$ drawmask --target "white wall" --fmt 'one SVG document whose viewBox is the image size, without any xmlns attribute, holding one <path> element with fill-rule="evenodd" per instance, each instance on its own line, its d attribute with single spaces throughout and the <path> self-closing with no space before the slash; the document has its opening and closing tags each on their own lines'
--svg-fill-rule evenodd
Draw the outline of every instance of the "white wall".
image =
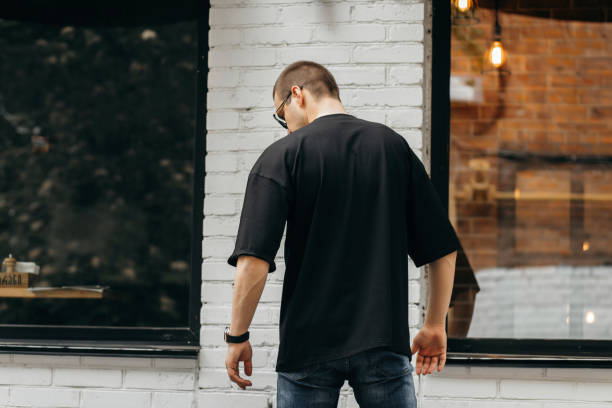
<svg viewBox="0 0 612 408">
<path fill-rule="evenodd" d="M 284 134 L 273 118 L 272 85 L 283 67 L 297 59 L 311 59 L 326 65 L 336 77 L 346 109 L 356 116 L 385 123 L 403 135 L 418 155 L 427 139 L 430 110 L 425 108 L 429 52 L 424 34 L 429 23 L 430 6 L 417 1 L 388 1 L 216 0 L 212 3 L 208 86 L 207 143 L 203 257 L 201 352 L 199 362 L 192 360 L 138 359 L 66 356 L 0 355 L 0 407 L 139 407 L 264 408 L 275 406 L 276 376 L 275 372 L 281 292 L 284 269 L 282 241 L 277 258 L 278 270 L 270 274 L 250 329 L 253 352 L 253 387 L 242 390 L 228 380 L 224 363 L 227 349 L 221 335 L 231 316 L 232 285 L 235 269 L 225 262 L 233 248 L 248 172 L 261 151 Z M 501 368 L 446 366 L 443 372 L 423 377 L 425 407 L 479 408 L 516 407 L 540 408 L 612 407 L 612 369 Z M 410 261 L 410 325 L 413 338 L 422 322 L 421 285 L 424 268 L 416 269 Z M 358 407 L 346 383 L 338 407 Z"/>
<path fill-rule="evenodd" d="M 612 266 L 539 265 L 526 267 L 493 267 L 479 269 L 476 273 L 480 289 L 467 336 L 481 338 L 487 337 L 565 339 L 583 338 L 593 340 L 609 340 L 612 336 L 612 298 L 609 293 L 612 286 Z"/>
<path fill-rule="evenodd" d="M 301 59 L 313 60 L 326 66 L 336 78 L 340 88 L 340 97 L 350 114 L 388 124 L 402 134 L 417 152 L 421 148 L 423 116 L 424 6 L 423 2 L 389 1 L 336 1 L 332 2 L 273 0 L 254 1 L 220 0 L 213 2 L 210 18 L 210 33 L 207 158 L 205 198 L 202 334 L 201 368 L 199 381 L 201 406 L 215 406 L 222 401 L 229 407 L 242 406 L 245 396 L 252 396 L 249 407 L 265 407 L 275 403 L 276 389 L 275 367 L 278 343 L 278 326 L 284 265 L 283 254 L 284 236 L 277 257 L 278 271 L 270 274 L 251 326 L 253 353 L 253 386 L 243 391 L 227 378 L 224 362 L 227 349 L 222 339 L 222 333 L 231 316 L 232 283 L 236 269 L 225 263 L 234 246 L 248 172 L 263 149 L 286 133 L 273 119 L 272 86 L 285 65 Z M 415 331 L 421 320 L 418 305 L 420 290 L 418 280 L 421 270 L 413 270 L 410 283 L 410 324 Z M 338 406 L 357 406 L 346 383 Z"/>
<path fill-rule="evenodd" d="M 49 356 L 40 355 L 5 354 L 0 356 L 0 407 L 34 407 L 145 408 L 167 408 L 192 407 L 196 394 L 192 391 L 196 388 L 197 361 L 192 359 L 129 358 L 119 357 L 102 357 L 67 355 Z"/>
</svg>

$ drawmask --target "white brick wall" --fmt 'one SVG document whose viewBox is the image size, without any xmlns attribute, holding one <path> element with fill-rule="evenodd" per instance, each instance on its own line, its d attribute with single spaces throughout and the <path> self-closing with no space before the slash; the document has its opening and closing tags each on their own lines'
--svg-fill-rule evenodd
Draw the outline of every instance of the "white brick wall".
<svg viewBox="0 0 612 408">
<path fill-rule="evenodd" d="M 431 12 L 422 1 L 347 1 L 321 2 L 312 0 L 215 0 L 212 7 L 211 22 L 208 129 L 208 154 L 206 192 L 204 239 L 205 253 L 202 290 L 203 301 L 199 387 L 200 407 L 275 406 L 276 382 L 274 367 L 278 342 L 278 312 L 284 270 L 282 242 L 277 257 L 278 270 L 269 277 L 251 327 L 254 355 L 253 386 L 244 391 L 228 381 L 224 368 L 225 346 L 221 339 L 223 328 L 229 321 L 234 268 L 224 262 L 233 248 L 248 171 L 263 149 L 285 134 L 271 118 L 272 107 L 271 90 L 277 76 L 287 64 L 300 59 L 311 59 L 326 65 L 338 80 L 342 100 L 348 111 L 356 116 L 385 123 L 398 131 L 423 159 L 427 154 L 422 149 L 430 112 L 424 108 L 425 94 L 429 89 L 424 82 L 426 54 L 424 33 L 430 22 L 424 20 Z M 606 395 L 606 387 L 612 388 L 612 370 L 576 370 L 540 369 L 446 366 L 444 372 L 423 377 L 424 407 L 548 407 L 559 406 L 612 407 L 612 392 Z M 409 310 L 411 334 L 416 335 L 422 322 L 423 304 L 427 288 L 421 284 L 425 271 L 410 264 Z M 358 406 L 346 382 L 338 406 L 347 408 Z M 598 405 L 586 401 L 599 401 Z"/>
<path fill-rule="evenodd" d="M 262 150 L 275 140 L 284 136 L 284 132 L 271 118 L 273 106 L 271 92 L 275 79 L 286 65 L 299 59 L 310 59 L 325 64 L 338 80 L 342 100 L 348 111 L 356 116 L 388 124 L 404 136 L 418 154 L 422 145 L 423 121 L 424 3 L 416 1 L 375 2 L 371 1 L 339 1 L 335 2 L 260 0 L 214 0 L 210 19 L 211 29 L 209 72 L 207 158 L 202 297 L 203 302 L 199 383 L 199 406 L 241 407 L 247 397 L 251 407 L 275 405 L 276 385 L 275 363 L 278 344 L 278 325 L 284 266 L 282 241 L 277 258 L 278 270 L 269 276 L 251 326 L 252 345 L 254 349 L 252 386 L 245 392 L 228 380 L 224 367 L 226 348 L 221 334 L 231 315 L 232 284 L 235 270 L 225 262 L 234 245 L 248 172 Z M 415 332 L 422 320 L 420 279 L 422 270 L 410 270 L 410 325 Z M 346 383 L 338 406 L 357 406 L 349 387 Z"/>
<path fill-rule="evenodd" d="M 69 356 L 0 355 L 0 407 L 30 407 L 231 408 L 238 407 L 267 408 L 276 405 L 276 375 L 274 368 L 278 344 L 278 324 L 284 266 L 282 241 L 278 255 L 276 272 L 270 275 L 250 328 L 253 351 L 253 386 L 243 391 L 228 380 L 224 365 L 226 346 L 222 339 L 223 328 L 230 322 L 232 285 L 235 269 L 225 262 L 233 248 L 248 171 L 262 150 L 285 133 L 271 118 L 272 106 L 271 91 L 275 78 L 287 64 L 299 59 L 311 59 L 326 65 L 335 76 L 341 88 L 341 97 L 349 112 L 359 117 L 384 123 L 396 129 L 420 155 L 430 113 L 424 106 L 428 55 L 424 34 L 429 24 L 430 7 L 422 1 L 398 0 L 351 0 L 327 2 L 313 0 L 213 0 L 210 18 L 210 52 L 209 56 L 205 216 L 203 248 L 201 353 L 198 360 Z M 510 368 L 446 366 L 443 372 L 425 376 L 422 383 L 425 407 L 505 408 L 612 407 L 612 369 Z M 413 338 L 422 322 L 425 296 L 424 269 L 409 265 L 409 323 Z M 358 407 L 351 390 L 345 382 L 338 406 L 344 408 Z"/>
<path fill-rule="evenodd" d="M 116 357 L 21 355 L 4 355 L 0 359 L 0 407 L 60 407 L 147 408 L 154 407 L 191 408 L 196 403 L 197 375 L 197 360 L 191 359 L 134 358 Z"/>
</svg>

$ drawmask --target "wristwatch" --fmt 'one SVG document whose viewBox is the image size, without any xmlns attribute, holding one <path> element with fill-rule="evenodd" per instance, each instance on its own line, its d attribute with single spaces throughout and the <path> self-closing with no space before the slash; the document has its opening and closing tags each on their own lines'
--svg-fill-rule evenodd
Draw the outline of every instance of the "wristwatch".
<svg viewBox="0 0 612 408">
<path fill-rule="evenodd" d="M 229 334 L 229 326 L 226 326 L 224 333 L 224 339 L 226 343 L 240 343 L 245 341 L 249 339 L 249 331 L 247 331 L 243 334 L 238 336 L 233 336 Z"/>
</svg>

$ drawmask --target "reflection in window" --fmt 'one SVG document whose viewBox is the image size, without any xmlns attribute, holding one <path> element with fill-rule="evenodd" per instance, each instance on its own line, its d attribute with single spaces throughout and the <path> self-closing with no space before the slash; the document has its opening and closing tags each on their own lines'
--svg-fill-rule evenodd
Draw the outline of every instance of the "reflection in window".
<svg viewBox="0 0 612 408">
<path fill-rule="evenodd" d="M 197 34 L 195 21 L 148 27 L 76 27 L 0 20 L 0 47 L 3 51 L 0 71 L 0 258 L 7 258 L 11 253 L 22 273 L 32 263 L 40 268 L 37 274 L 30 273 L 28 285 L 11 285 L 9 281 L 0 286 L 0 324 L 36 324 L 142 326 L 187 326 L 191 208 L 193 183 L 194 88 Z"/>
<path fill-rule="evenodd" d="M 506 69 L 512 74 L 481 73 L 482 55 L 486 52 L 496 10 L 482 7 L 477 12 L 481 21 L 471 25 L 452 25 L 451 70 L 451 112 L 449 214 L 462 242 L 463 251 L 459 253 L 448 324 L 450 337 L 611 339 L 612 327 L 612 195 L 612 117 L 610 108 L 612 89 L 609 74 L 612 58 L 606 39 L 611 24 L 597 20 L 604 10 L 565 15 L 552 8 L 533 15 L 528 11 L 511 8 L 499 9 L 499 22 L 503 29 L 502 41 L 508 56 Z"/>
</svg>

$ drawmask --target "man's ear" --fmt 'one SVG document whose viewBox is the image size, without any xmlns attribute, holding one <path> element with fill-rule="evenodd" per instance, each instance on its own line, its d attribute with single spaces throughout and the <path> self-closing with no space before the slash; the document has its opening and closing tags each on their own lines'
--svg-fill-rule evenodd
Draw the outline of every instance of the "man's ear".
<svg viewBox="0 0 612 408">
<path fill-rule="evenodd" d="M 305 106 L 306 100 L 306 92 L 305 88 L 299 89 L 301 88 L 297 88 L 296 93 L 297 91 L 297 98 L 298 106 L 303 108 Z"/>
</svg>

